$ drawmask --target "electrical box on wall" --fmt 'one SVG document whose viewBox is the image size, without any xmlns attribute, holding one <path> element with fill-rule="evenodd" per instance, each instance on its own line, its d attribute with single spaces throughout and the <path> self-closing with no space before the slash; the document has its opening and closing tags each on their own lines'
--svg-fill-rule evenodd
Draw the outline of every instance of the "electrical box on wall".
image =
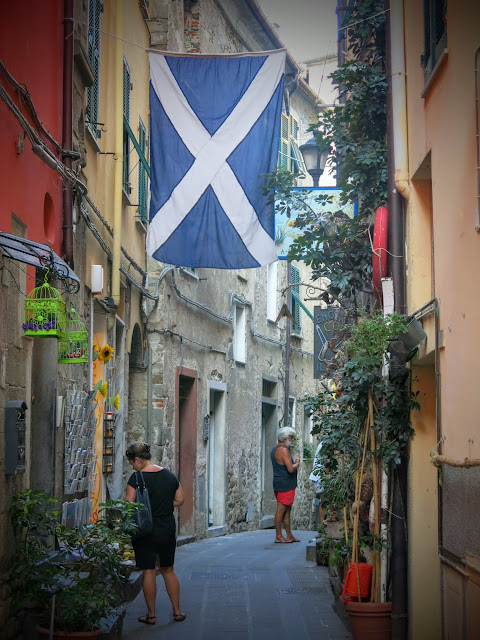
<svg viewBox="0 0 480 640">
<path fill-rule="evenodd" d="M 5 410 L 5 461 L 4 470 L 5 474 L 15 474 L 26 472 L 25 455 L 26 431 L 26 411 L 28 407 L 24 401 L 8 401 Z"/>
<path fill-rule="evenodd" d="M 92 294 L 103 294 L 104 280 L 104 270 L 102 265 L 91 265 L 91 290 Z"/>
</svg>

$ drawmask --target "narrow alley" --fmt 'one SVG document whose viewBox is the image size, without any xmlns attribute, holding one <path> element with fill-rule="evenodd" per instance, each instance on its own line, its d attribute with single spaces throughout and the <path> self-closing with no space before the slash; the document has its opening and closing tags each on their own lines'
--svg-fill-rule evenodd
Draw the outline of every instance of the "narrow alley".
<svg viewBox="0 0 480 640">
<path fill-rule="evenodd" d="M 161 576 L 157 577 L 158 590 L 156 611 L 157 621 L 153 628 L 138 622 L 138 617 L 145 614 L 145 604 L 142 592 L 128 605 L 123 627 L 123 640 L 158 638 L 201 640 L 291 640 L 338 640 L 352 637 L 332 608 L 333 600 L 327 568 L 306 560 L 306 545 L 315 535 L 310 531 L 295 531 L 299 544 L 274 544 L 274 530 L 257 530 L 204 540 L 178 547 L 174 566 L 181 584 L 181 606 L 188 618 L 179 624 L 173 621 L 169 602 Z"/>
</svg>

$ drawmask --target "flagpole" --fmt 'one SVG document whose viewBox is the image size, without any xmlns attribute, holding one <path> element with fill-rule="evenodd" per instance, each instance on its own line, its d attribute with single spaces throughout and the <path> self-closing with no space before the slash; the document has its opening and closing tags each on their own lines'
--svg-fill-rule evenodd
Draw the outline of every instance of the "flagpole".
<svg viewBox="0 0 480 640">
<path fill-rule="evenodd" d="M 291 322 L 290 317 L 286 314 L 286 338 L 285 361 L 284 407 L 283 426 L 293 426 L 289 424 L 289 397 L 290 375 L 290 364 L 291 342 Z M 290 261 L 287 261 L 287 306 L 290 311 L 292 307 L 292 295 L 291 286 L 292 282 L 291 273 L 291 265 Z"/>
</svg>

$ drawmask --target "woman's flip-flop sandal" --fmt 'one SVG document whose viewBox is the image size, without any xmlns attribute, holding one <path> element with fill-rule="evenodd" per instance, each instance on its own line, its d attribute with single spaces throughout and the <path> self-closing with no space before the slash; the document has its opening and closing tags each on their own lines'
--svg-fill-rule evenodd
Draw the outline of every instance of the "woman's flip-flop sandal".
<svg viewBox="0 0 480 640">
<path fill-rule="evenodd" d="M 146 616 L 139 617 L 138 620 L 139 622 L 150 625 L 155 625 L 156 621 L 156 616 L 152 616 L 144 615 Z M 154 620 L 153 622 L 150 620 Z"/>
<path fill-rule="evenodd" d="M 173 614 L 173 617 L 176 622 L 180 622 L 186 619 L 186 614 L 184 613 L 180 613 L 176 614 Z"/>
</svg>

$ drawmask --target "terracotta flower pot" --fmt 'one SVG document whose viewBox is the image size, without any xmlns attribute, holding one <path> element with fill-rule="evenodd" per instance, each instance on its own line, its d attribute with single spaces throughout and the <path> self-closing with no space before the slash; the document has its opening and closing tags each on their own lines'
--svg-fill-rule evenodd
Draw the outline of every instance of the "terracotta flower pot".
<svg viewBox="0 0 480 640">
<path fill-rule="evenodd" d="M 95 638 L 99 638 L 102 634 L 102 630 L 96 630 L 94 631 L 74 632 L 54 631 L 53 636 L 54 640 L 94 640 Z M 41 637 L 49 638 L 49 629 L 37 625 L 36 628 L 37 631 Z"/>
<path fill-rule="evenodd" d="M 359 602 L 350 601 L 345 603 L 345 609 L 348 613 L 350 622 L 353 640 L 390 640 L 391 636 L 391 616 L 392 602 L 381 603 Z"/>
</svg>

